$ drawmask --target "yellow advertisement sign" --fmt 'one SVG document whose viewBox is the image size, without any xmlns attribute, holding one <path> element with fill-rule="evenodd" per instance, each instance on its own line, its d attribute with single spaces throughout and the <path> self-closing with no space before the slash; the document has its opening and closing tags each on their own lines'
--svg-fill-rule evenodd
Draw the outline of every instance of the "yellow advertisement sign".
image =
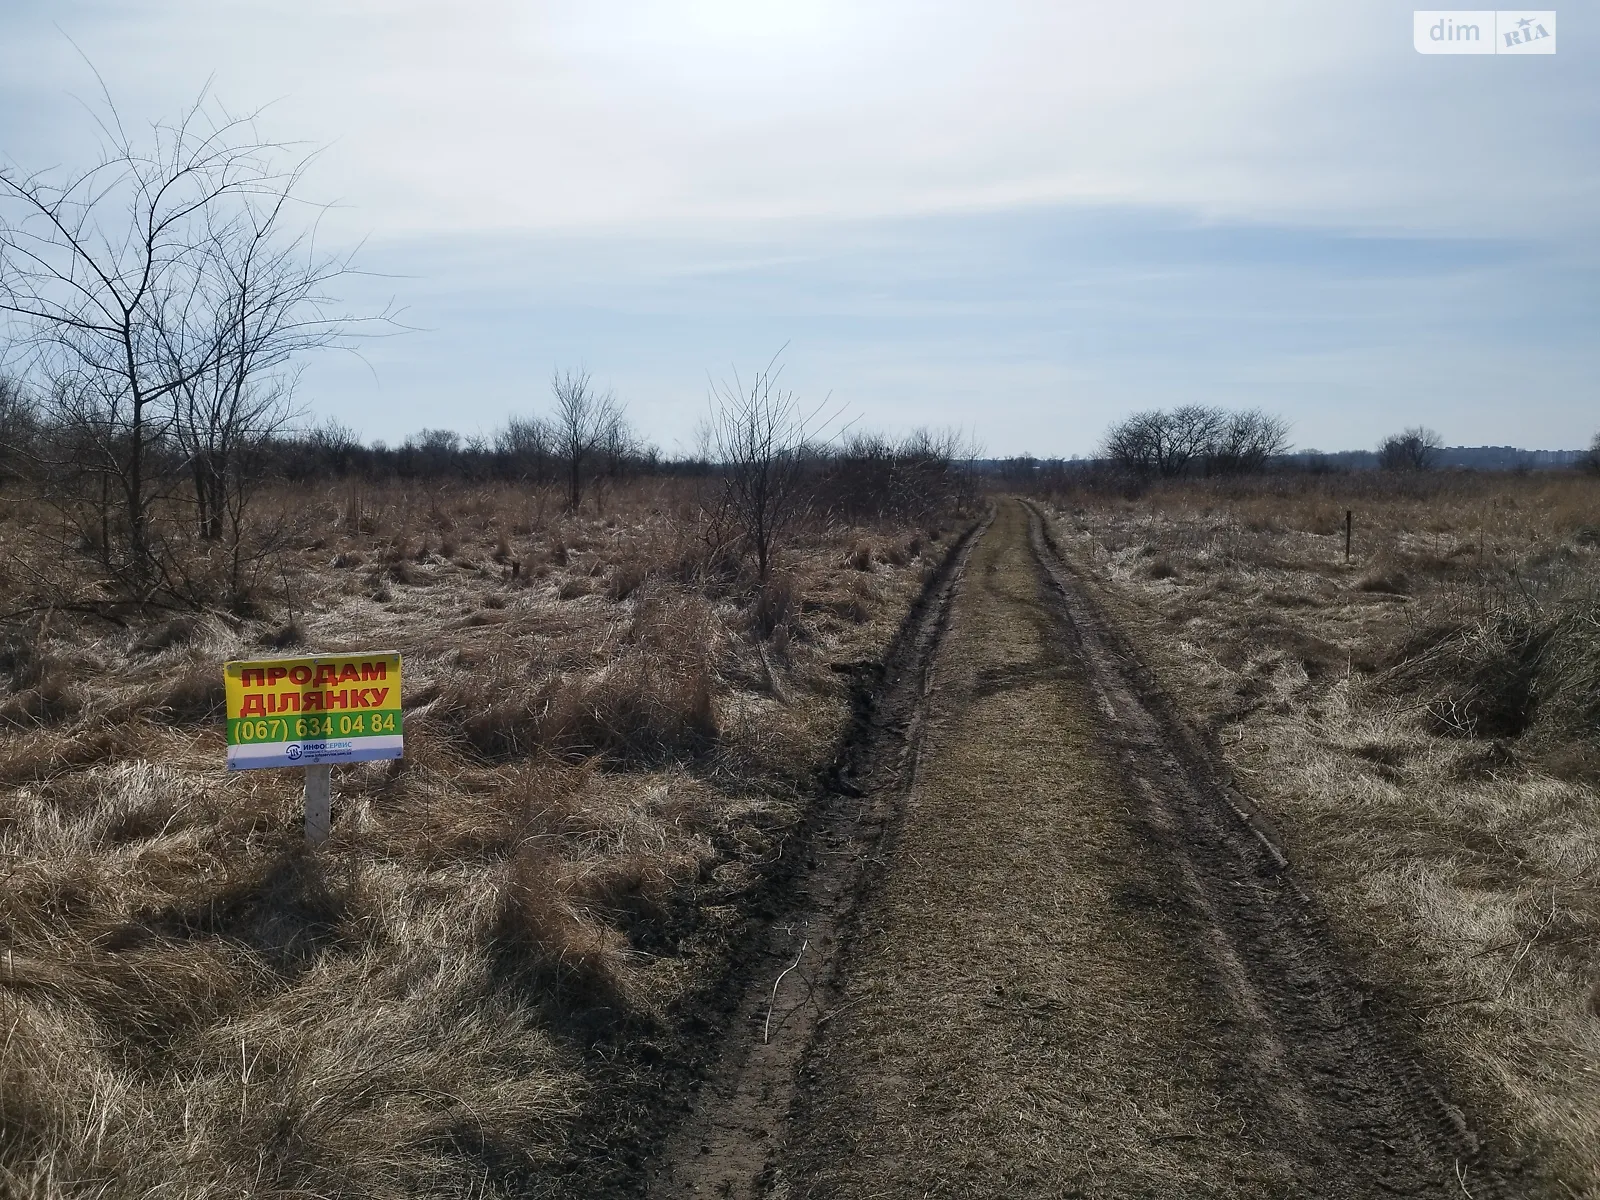
<svg viewBox="0 0 1600 1200">
<path fill-rule="evenodd" d="M 224 666 L 226 696 L 227 764 L 230 769 L 312 765 L 399 758 L 403 750 L 401 698 L 401 656 L 396 652 L 370 652 L 360 654 L 227 662 Z"/>
</svg>

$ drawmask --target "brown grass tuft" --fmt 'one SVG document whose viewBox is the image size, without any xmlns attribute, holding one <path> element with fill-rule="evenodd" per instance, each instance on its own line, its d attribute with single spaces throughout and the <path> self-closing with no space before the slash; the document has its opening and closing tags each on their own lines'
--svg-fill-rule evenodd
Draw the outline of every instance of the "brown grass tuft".
<svg viewBox="0 0 1600 1200">
<path fill-rule="evenodd" d="M 260 639 L 260 644 L 271 649 L 280 650 L 303 645 L 305 638 L 303 626 L 297 619 L 292 619 L 277 628 L 264 633 Z"/>
<path fill-rule="evenodd" d="M 775 572 L 764 581 L 757 590 L 750 614 L 752 628 L 760 638 L 770 638 L 781 629 L 788 635 L 791 623 L 797 620 L 802 606 L 798 583 L 792 573 Z"/>
<path fill-rule="evenodd" d="M 623 987 L 626 940 L 621 933 L 588 915 L 574 900 L 574 888 L 562 861 L 543 847 L 531 843 L 521 848 L 510 862 L 501 896 L 495 934 L 514 974 L 531 976 L 533 985 L 547 993 L 549 1000 L 564 1008 L 627 1008 Z"/>
<path fill-rule="evenodd" d="M 162 719 L 180 724 L 191 724 L 212 721 L 223 711 L 225 696 L 220 664 L 215 660 L 190 660 L 179 675 L 157 688 L 155 706 Z"/>
<path fill-rule="evenodd" d="M 1408 576 L 1403 572 L 1391 567 L 1371 570 L 1360 577 L 1353 586 L 1361 592 L 1400 595 L 1410 594 L 1411 586 Z"/>
<path fill-rule="evenodd" d="M 53 676 L 39 682 L 37 686 L 25 688 L 0 699 L 0 725 L 23 727 L 56 724 L 74 717 L 82 709 L 82 701 L 78 693 L 61 678 Z"/>
<path fill-rule="evenodd" d="M 645 582 L 649 576 L 648 566 L 640 559 L 629 559 L 615 565 L 611 570 L 606 582 L 606 595 L 614 601 L 619 602 L 631 597 Z"/>
<path fill-rule="evenodd" d="M 135 653 L 154 654 L 173 647 L 186 645 L 195 639 L 203 630 L 203 624 L 199 617 L 187 614 L 178 616 L 158 624 L 136 639 L 132 648 Z"/>
</svg>

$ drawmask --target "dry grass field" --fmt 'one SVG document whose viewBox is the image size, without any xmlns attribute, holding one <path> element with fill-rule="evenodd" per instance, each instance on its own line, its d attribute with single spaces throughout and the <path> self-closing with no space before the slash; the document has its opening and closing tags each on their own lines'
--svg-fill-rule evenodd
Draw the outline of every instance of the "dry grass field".
<svg viewBox="0 0 1600 1200">
<path fill-rule="evenodd" d="M 800 531 L 763 587 L 719 554 L 693 481 L 645 481 L 608 491 L 598 512 L 566 517 L 556 496 L 508 486 L 322 484 L 267 497 L 289 524 L 289 548 L 258 581 L 258 615 L 179 612 L 154 617 L 34 606 L 29 597 L 73 568 L 47 551 L 42 516 L 22 502 L 0 510 L 0 609 L 10 612 L 0 657 L 0 1193 L 15 1196 L 452 1196 L 581 1194 L 606 1135 L 640 1118 L 701 993 L 716 982 L 752 891 L 777 858 L 849 714 L 849 664 L 879 655 L 942 549 L 946 530 L 813 526 Z M 301 840 L 299 772 L 223 770 L 221 662 L 300 651 L 397 649 L 405 656 L 405 759 L 337 768 L 332 840 L 311 854 Z"/>
<path fill-rule="evenodd" d="M 1600 1197 L 1600 749 L 1600 481 L 1574 476 L 1427 475 L 1399 478 L 1368 474 L 1215 485 L 1195 481 L 1128 497 L 1073 490 L 1051 496 L 1056 538 L 1096 579 L 1109 609 L 1135 639 L 1170 692 L 1279 826 L 1292 858 L 1324 904 L 1384 1011 L 1445 1068 L 1458 1101 L 1526 1166 L 1530 1194 Z M 1344 562 L 1345 511 L 1354 511 L 1354 555 Z"/>
</svg>

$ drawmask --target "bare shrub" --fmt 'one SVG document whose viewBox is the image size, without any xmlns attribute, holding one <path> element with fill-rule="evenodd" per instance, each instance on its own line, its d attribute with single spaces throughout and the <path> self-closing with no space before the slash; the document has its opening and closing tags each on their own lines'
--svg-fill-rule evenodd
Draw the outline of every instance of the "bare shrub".
<svg viewBox="0 0 1600 1200">
<path fill-rule="evenodd" d="M 1378 446 L 1379 465 L 1382 469 L 1397 472 L 1418 472 L 1432 469 L 1443 443 L 1439 433 L 1422 426 L 1416 426 L 1388 436 Z"/>
<path fill-rule="evenodd" d="M 745 386 L 738 377 L 713 387 L 711 416 L 706 435 L 709 450 L 722 473 L 724 504 L 732 513 L 747 546 L 756 556 L 758 578 L 765 579 L 771 568 L 777 546 L 809 504 L 810 496 L 804 484 L 815 452 L 813 446 L 833 420 L 822 415 L 822 405 L 806 410 L 795 394 L 780 387 L 781 368 L 776 357 Z"/>
<path fill-rule="evenodd" d="M 971 508 L 977 499 L 973 475 L 966 464 L 980 453 L 980 448 L 957 431 L 919 429 L 899 441 L 864 433 L 854 434 L 820 463 L 817 503 L 831 514 L 854 525 L 872 525 L 886 522 L 904 525 L 925 523 L 949 512 Z"/>
<path fill-rule="evenodd" d="M 1479 738 L 1527 738 L 1545 748 L 1557 750 L 1600 734 L 1600 607 L 1586 589 L 1540 604 L 1502 603 L 1477 620 L 1427 629 L 1396 651 L 1397 663 L 1377 679 L 1378 686 L 1432 696 L 1427 709 L 1439 732 L 1452 736 Z"/>
<path fill-rule="evenodd" d="M 270 544 L 247 545 L 246 513 L 263 475 L 260 448 L 291 420 L 295 356 L 345 339 L 355 322 L 332 311 L 323 289 L 349 270 L 349 262 L 319 252 L 310 236 L 286 230 L 305 163 L 281 164 L 280 149 L 258 138 L 251 122 L 211 109 L 203 96 L 176 121 L 153 124 L 148 145 L 135 144 L 109 100 L 98 123 L 106 145 L 101 160 L 84 171 L 36 174 L 0 169 L 0 306 L 32 353 L 29 365 L 43 396 L 43 417 L 27 456 L 30 472 L 85 550 L 126 596 L 142 600 L 157 593 L 202 601 L 219 582 L 235 598 L 246 585 L 245 567 Z M 220 562 L 204 543 L 226 545 Z"/>
</svg>

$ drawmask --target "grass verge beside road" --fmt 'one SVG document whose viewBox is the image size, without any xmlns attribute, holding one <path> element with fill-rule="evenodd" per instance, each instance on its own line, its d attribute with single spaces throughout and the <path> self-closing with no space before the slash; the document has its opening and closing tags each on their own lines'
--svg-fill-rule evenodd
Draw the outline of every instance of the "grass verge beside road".
<svg viewBox="0 0 1600 1200">
<path fill-rule="evenodd" d="M 1585 478 L 1444 476 L 1401 484 L 1354 476 L 1221 486 L 1193 483 L 1128 497 L 1082 492 L 1052 496 L 1056 540 L 1097 582 L 1105 601 L 1186 713 L 1281 829 L 1291 855 L 1374 985 L 1376 999 L 1448 1070 L 1458 1095 L 1527 1165 L 1529 1189 L 1552 1195 L 1593 1195 L 1600 1186 L 1600 815 L 1594 742 L 1600 708 L 1599 484 Z M 1345 511 L 1355 511 L 1355 556 L 1344 563 Z"/>
</svg>

